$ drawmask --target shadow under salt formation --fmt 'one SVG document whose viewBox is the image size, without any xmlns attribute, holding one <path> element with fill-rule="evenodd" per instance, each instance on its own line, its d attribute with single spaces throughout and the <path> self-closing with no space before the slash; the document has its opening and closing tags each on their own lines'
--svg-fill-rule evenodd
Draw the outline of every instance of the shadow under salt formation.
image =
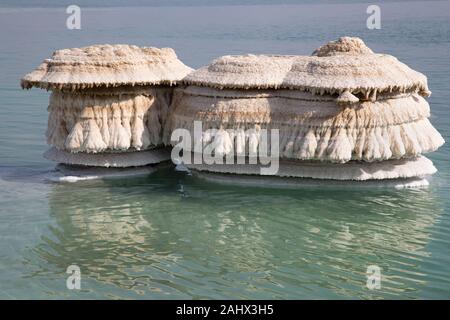
<svg viewBox="0 0 450 320">
<path fill-rule="evenodd" d="M 427 290 L 438 284 L 429 280 L 429 274 L 422 264 L 433 254 L 427 248 L 431 233 L 430 229 L 442 211 L 438 199 L 432 190 L 374 190 L 354 191 L 335 189 L 320 190 L 316 189 L 292 190 L 228 187 L 207 183 L 195 177 L 169 170 L 159 170 L 149 178 L 142 178 L 96 181 L 54 185 L 48 199 L 50 211 L 56 222 L 30 254 L 40 259 L 33 277 L 58 275 L 64 278 L 66 268 L 72 264 L 78 265 L 82 273 L 84 297 L 159 298 L 173 299 L 178 298 L 253 298 L 257 299 L 316 298 L 415 298 L 427 296 Z M 378 265 L 382 270 L 382 289 L 369 291 L 366 286 L 366 270 L 369 265 Z"/>
</svg>

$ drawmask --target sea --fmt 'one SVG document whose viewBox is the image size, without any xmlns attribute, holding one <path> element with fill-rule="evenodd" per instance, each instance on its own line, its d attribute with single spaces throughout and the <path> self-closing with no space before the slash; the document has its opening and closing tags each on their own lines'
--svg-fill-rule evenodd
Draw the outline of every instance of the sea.
<svg viewBox="0 0 450 320">
<path fill-rule="evenodd" d="M 21 90 L 19 80 L 57 49 L 109 43 L 174 48 L 182 62 L 196 69 L 224 54 L 265 53 L 310 55 L 320 45 L 343 36 L 359 36 L 373 51 L 391 54 L 414 69 L 427 75 L 430 89 L 431 122 L 446 140 L 450 142 L 450 1 L 379 1 L 381 29 L 369 29 L 367 25 L 369 1 L 192 1 L 131 1 L 125 6 L 120 1 L 1 1 L 0 5 L 0 298 L 9 299 L 449 299 L 450 292 L 450 143 L 428 155 L 438 169 L 426 188 L 359 187 L 327 184 L 289 188 L 267 184 L 251 186 L 234 183 L 222 184 L 166 166 L 146 175 L 70 182 L 57 180 L 56 164 L 43 158 L 49 93 L 40 89 Z M 67 29 L 68 4 L 77 4 L 81 10 L 81 29 Z M 78 286 L 73 285 L 74 276 L 78 277 Z"/>
</svg>

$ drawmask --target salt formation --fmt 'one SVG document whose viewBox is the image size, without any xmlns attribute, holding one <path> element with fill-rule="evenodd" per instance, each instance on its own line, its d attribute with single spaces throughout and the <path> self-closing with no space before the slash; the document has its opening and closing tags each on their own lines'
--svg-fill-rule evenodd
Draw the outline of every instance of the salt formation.
<svg viewBox="0 0 450 320">
<path fill-rule="evenodd" d="M 421 154 L 434 151 L 445 142 L 429 121 L 430 109 L 425 97 L 430 96 L 426 76 L 413 70 L 390 55 L 373 53 L 359 38 L 344 37 L 318 48 L 311 56 L 243 55 L 220 57 L 207 66 L 191 73 L 183 81 L 187 87 L 175 89 L 172 107 L 165 133 L 165 142 L 169 141 L 170 133 L 177 128 L 184 128 L 192 132 L 194 120 L 201 121 L 204 129 L 215 129 L 220 138 L 216 149 L 225 154 L 256 154 L 261 146 L 260 129 L 279 129 L 280 176 L 322 179 L 352 180 L 393 179 L 417 177 L 433 174 L 436 170 L 431 161 Z M 241 174 L 258 174 L 258 167 L 249 165 L 189 164 L 190 168 L 205 171 Z M 209 141 L 211 137 L 203 135 L 203 140 Z M 189 151 L 195 151 L 193 143 Z"/>
<path fill-rule="evenodd" d="M 169 159 L 170 154 L 162 149 L 162 131 L 172 97 L 173 85 L 193 70 L 180 61 L 173 50 L 169 48 L 140 47 L 127 45 L 95 45 L 87 47 L 57 50 L 50 59 L 46 59 L 38 68 L 21 79 L 22 88 L 38 87 L 52 91 L 49 106 L 48 128 L 46 134 L 48 144 L 54 146 L 43 155 L 51 160 L 68 164 L 93 166 L 120 167 L 137 166 L 161 162 Z"/>
</svg>

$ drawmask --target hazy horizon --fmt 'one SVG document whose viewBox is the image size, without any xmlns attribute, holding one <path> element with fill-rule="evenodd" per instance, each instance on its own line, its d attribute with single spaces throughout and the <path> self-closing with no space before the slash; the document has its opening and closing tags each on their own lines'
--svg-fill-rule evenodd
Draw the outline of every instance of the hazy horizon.
<svg viewBox="0 0 450 320">
<path fill-rule="evenodd" d="M 35 1 L 25 0 L 1 0 L 0 7 L 15 8 L 20 8 L 24 7 L 31 8 L 64 7 L 71 5 L 76 5 L 86 7 L 129 7 L 146 6 L 150 7 L 191 6 L 217 6 L 240 5 L 290 5 L 313 4 L 328 4 L 371 3 L 377 4 L 401 2 L 426 2 L 422 0 L 387 0 L 383 1 L 359 0 L 283 0 L 279 1 L 261 0 L 193 0 L 188 2 L 181 0 L 128 0 L 125 5 L 121 0 L 75 0 L 39 0 Z M 447 2 L 450 0 L 436 0 L 439 1 Z"/>
</svg>

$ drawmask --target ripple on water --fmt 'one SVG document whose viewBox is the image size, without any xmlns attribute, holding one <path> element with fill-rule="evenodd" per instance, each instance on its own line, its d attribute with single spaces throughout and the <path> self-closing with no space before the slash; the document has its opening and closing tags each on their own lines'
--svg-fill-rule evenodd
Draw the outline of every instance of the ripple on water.
<svg viewBox="0 0 450 320">
<path fill-rule="evenodd" d="M 31 259 L 40 258 L 33 275 L 51 277 L 56 270 L 63 270 L 72 263 L 78 264 L 86 277 L 98 287 L 104 286 L 119 296 L 135 295 L 156 298 L 304 298 L 311 297 L 334 298 L 414 298 L 426 296 L 429 289 L 442 286 L 443 273 L 437 273 L 430 283 L 430 268 L 423 270 L 424 264 L 432 254 L 427 246 L 432 235 L 431 230 L 441 215 L 440 201 L 431 189 L 413 190 L 368 189 L 363 192 L 353 190 L 329 189 L 322 191 L 315 189 L 290 190 L 230 187 L 211 184 L 182 173 L 163 170 L 148 177 L 119 180 L 86 181 L 75 184 L 53 184 L 49 196 L 49 208 L 55 224 L 29 254 Z M 365 289 L 367 266 L 376 264 L 383 269 L 383 288 L 375 292 Z"/>
</svg>

